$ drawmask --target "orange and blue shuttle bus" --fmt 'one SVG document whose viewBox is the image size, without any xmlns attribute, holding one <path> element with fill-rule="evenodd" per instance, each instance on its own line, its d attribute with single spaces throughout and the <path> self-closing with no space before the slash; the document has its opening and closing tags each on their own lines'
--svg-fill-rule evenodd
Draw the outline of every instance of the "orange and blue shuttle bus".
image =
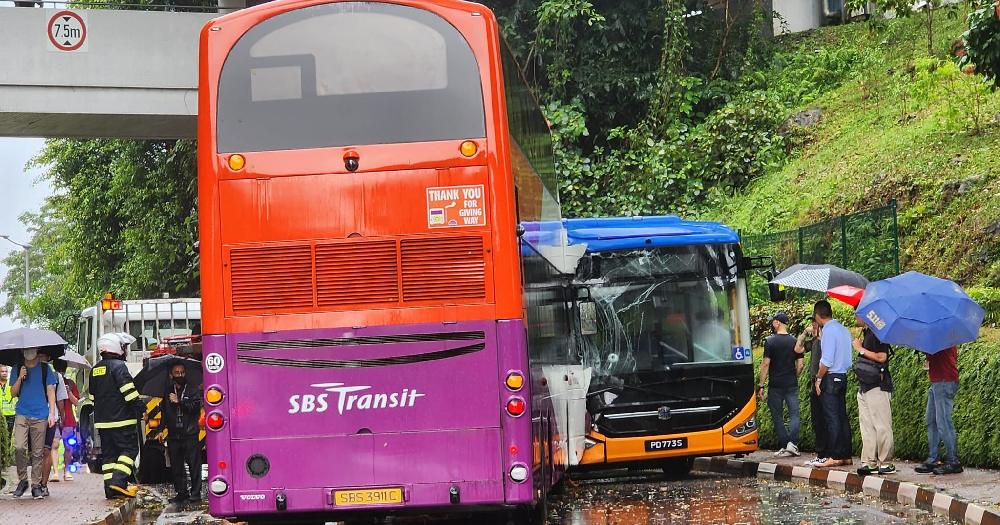
<svg viewBox="0 0 1000 525">
<path fill-rule="evenodd" d="M 564 219 L 569 243 L 579 255 L 574 278 L 579 319 L 575 335 L 578 362 L 587 373 L 585 419 L 588 423 L 579 469 L 629 465 L 660 467 L 673 476 L 687 474 L 695 456 L 748 453 L 757 449 L 756 407 L 745 270 L 738 234 L 721 223 L 682 220 L 675 216 Z"/>
</svg>

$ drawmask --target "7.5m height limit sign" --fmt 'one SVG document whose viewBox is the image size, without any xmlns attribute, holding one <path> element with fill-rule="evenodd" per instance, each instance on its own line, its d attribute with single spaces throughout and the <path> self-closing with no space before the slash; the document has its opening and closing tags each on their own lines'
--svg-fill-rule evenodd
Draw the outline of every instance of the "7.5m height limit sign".
<svg viewBox="0 0 1000 525">
<path fill-rule="evenodd" d="M 58 52 L 86 52 L 88 45 L 88 33 L 86 11 L 54 10 L 47 10 L 47 50 Z"/>
</svg>

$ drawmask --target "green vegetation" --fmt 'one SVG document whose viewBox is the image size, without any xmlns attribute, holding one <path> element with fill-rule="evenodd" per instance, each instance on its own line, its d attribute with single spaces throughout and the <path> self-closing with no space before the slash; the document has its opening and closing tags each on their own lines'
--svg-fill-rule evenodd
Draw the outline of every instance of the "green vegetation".
<svg viewBox="0 0 1000 525">
<path fill-rule="evenodd" d="M 0 314 L 24 318 L 58 330 L 68 314 L 77 312 L 109 291 L 122 298 L 159 297 L 162 292 L 186 296 L 199 294 L 198 261 L 194 244 L 197 238 L 195 146 L 190 141 L 74 140 L 49 140 L 34 162 L 47 168 L 46 176 L 55 190 L 37 214 L 26 214 L 20 218 L 32 235 L 31 244 L 37 248 L 31 267 L 32 299 L 24 302 L 22 252 L 12 252 L 4 261 L 9 270 L 1 288 L 9 297 Z"/>
<path fill-rule="evenodd" d="M 785 165 L 754 180 L 747 189 L 725 197 L 719 207 L 705 212 L 702 216 L 722 220 L 748 233 L 778 231 L 882 204 L 894 198 L 899 202 L 900 262 L 902 271 L 913 269 L 967 284 L 1000 284 L 1000 205 L 993 196 L 1000 187 L 995 171 L 1000 154 L 994 145 L 1000 132 L 995 115 L 1000 108 L 1000 98 L 979 75 L 964 74 L 952 59 L 927 58 L 920 44 L 921 22 L 915 18 L 828 28 L 782 41 L 799 55 L 823 48 L 852 59 L 837 59 L 834 66 L 823 66 L 820 71 L 838 71 L 839 83 L 831 83 L 814 98 L 801 106 L 822 106 L 822 122 L 800 133 L 793 154 Z M 945 19 L 937 25 L 935 48 L 942 56 L 965 27 L 960 20 Z"/>
</svg>

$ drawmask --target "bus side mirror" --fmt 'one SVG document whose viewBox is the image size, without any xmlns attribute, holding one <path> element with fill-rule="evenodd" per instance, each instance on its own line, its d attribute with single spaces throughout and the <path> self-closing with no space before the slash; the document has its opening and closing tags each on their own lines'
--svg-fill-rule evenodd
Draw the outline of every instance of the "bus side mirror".
<svg viewBox="0 0 1000 525">
<path fill-rule="evenodd" d="M 579 307 L 581 334 L 586 335 L 592 335 L 598 333 L 597 324 L 597 314 L 596 303 L 592 301 L 584 301 L 579 303 Z"/>
</svg>

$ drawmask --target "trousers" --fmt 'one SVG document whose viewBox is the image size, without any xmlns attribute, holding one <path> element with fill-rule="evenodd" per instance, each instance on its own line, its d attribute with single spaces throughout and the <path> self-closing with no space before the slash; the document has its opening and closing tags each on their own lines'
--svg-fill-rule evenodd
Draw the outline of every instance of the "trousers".
<svg viewBox="0 0 1000 525">
<path fill-rule="evenodd" d="M 120 497 L 123 493 L 112 488 L 117 487 L 124 490 L 128 488 L 128 482 L 134 472 L 135 464 L 139 451 L 138 434 L 135 425 L 125 427 L 105 429 L 99 429 L 103 460 L 102 471 L 104 475 L 104 485 L 106 498 Z"/>
<path fill-rule="evenodd" d="M 175 439 L 167 439 L 167 445 L 176 494 L 183 496 L 200 496 L 202 483 L 201 474 L 202 467 L 201 456 L 201 446 L 198 436 Z M 189 472 L 190 482 L 190 492 L 188 488 L 188 480 L 185 474 L 185 464 Z"/>
</svg>

